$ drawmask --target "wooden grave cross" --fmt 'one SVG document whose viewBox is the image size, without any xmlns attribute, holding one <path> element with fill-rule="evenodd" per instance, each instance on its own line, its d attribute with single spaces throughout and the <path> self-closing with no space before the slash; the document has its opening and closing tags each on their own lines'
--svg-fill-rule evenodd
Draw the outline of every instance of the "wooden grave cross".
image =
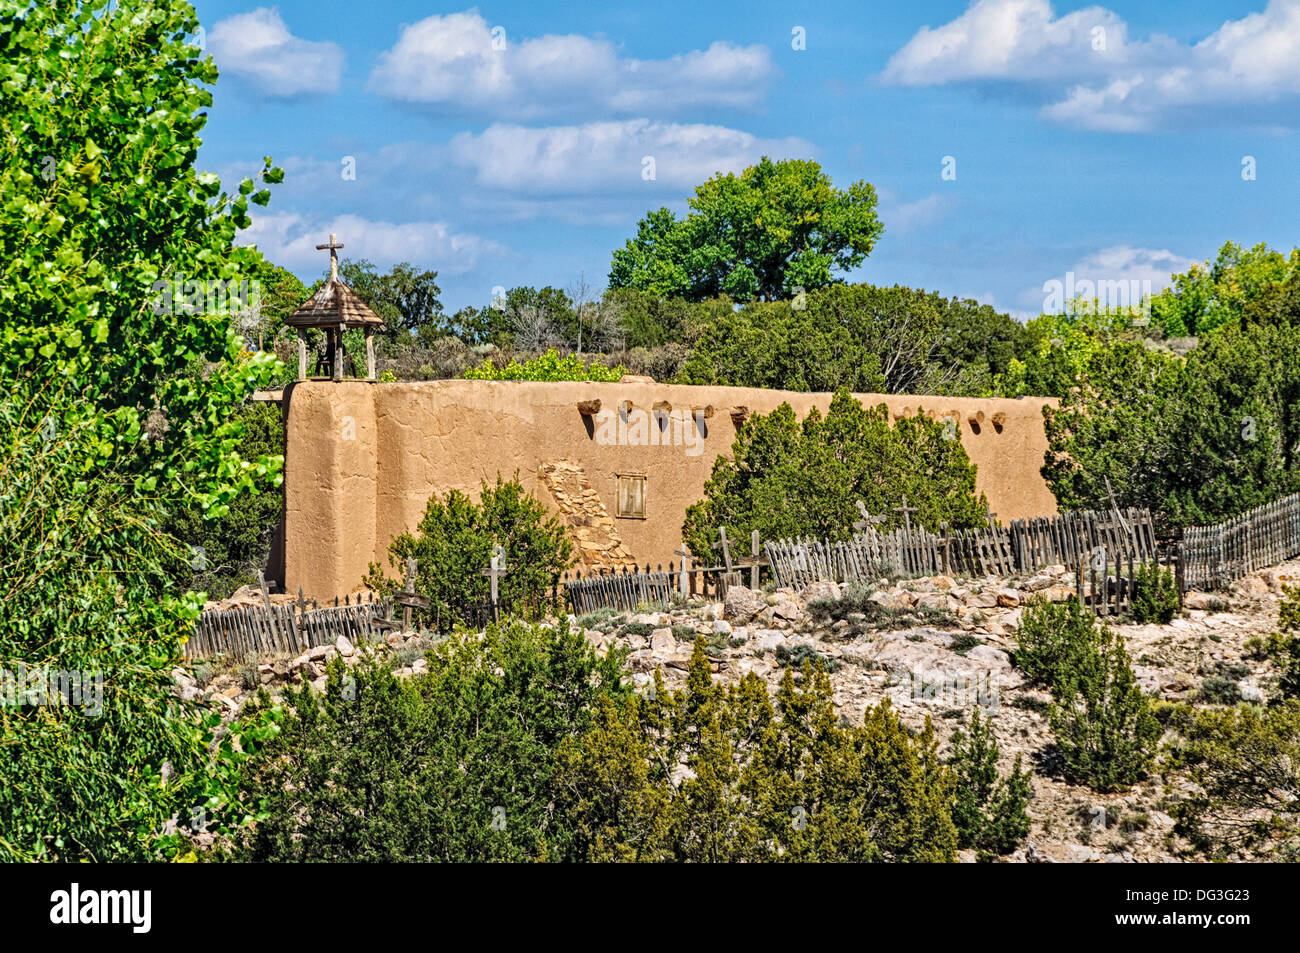
<svg viewBox="0 0 1300 953">
<path fill-rule="evenodd" d="M 724 559 L 725 573 L 723 577 L 724 581 L 724 586 L 739 585 L 739 573 L 734 571 L 729 545 L 729 541 L 726 532 L 725 526 L 719 526 L 720 543 L 712 544 L 711 548 L 716 550 L 721 549 Z"/>
<path fill-rule="evenodd" d="M 750 589 L 757 589 L 759 585 L 759 578 L 760 566 L 769 565 L 769 561 L 762 554 L 760 532 L 756 529 L 751 532 L 751 556 L 743 557 L 738 560 L 742 567 L 748 567 L 750 571 Z"/>
<path fill-rule="evenodd" d="M 910 536 L 911 531 L 910 518 L 910 513 L 917 512 L 917 508 L 909 506 L 907 500 L 906 496 L 902 496 L 902 506 L 892 508 L 897 512 L 902 512 L 906 531 Z"/>
<path fill-rule="evenodd" d="M 865 504 L 862 500 L 856 500 L 856 506 L 862 518 L 856 521 L 852 525 L 854 530 L 860 533 L 882 522 L 884 517 L 872 516 L 869 512 Z"/>
<path fill-rule="evenodd" d="M 416 594 L 415 589 L 418 567 L 418 560 L 414 557 L 409 557 L 406 561 L 406 568 L 404 588 L 394 596 L 393 603 L 403 606 L 403 631 L 410 631 L 412 623 L 412 608 L 419 608 L 427 610 L 431 607 L 431 601 L 428 597 Z"/>
<path fill-rule="evenodd" d="M 499 582 L 499 578 L 508 573 L 505 563 L 505 552 L 503 546 L 499 545 L 494 546 L 489 568 L 481 571 L 483 575 L 489 577 L 490 583 L 490 593 L 493 609 L 494 620 L 498 619 Z"/>
<path fill-rule="evenodd" d="M 992 529 L 996 529 L 996 512 L 992 511 L 990 506 L 986 503 L 986 519 L 990 528 Z"/>
<path fill-rule="evenodd" d="M 686 566 L 686 559 L 692 555 L 683 542 L 683 548 L 679 550 L 674 550 L 674 555 L 682 556 L 680 570 L 680 590 L 684 601 L 689 598 L 689 585 L 688 574 Z"/>
</svg>

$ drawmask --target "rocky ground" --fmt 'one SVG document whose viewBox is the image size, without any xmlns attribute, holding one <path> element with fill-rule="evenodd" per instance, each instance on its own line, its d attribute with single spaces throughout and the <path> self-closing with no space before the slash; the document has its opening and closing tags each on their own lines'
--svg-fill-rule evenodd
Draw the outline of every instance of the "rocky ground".
<svg viewBox="0 0 1300 953">
<path fill-rule="evenodd" d="M 944 750 L 976 705 L 990 716 L 1006 771 L 1018 755 L 1033 771 L 1032 829 L 1025 846 L 1009 859 L 1032 862 L 1142 862 L 1193 859 L 1175 835 L 1167 809 L 1173 792 L 1157 774 L 1122 794 L 1102 796 L 1061 779 L 1052 754 L 1046 693 L 1029 688 L 1009 660 L 1023 608 L 1032 597 L 1060 601 L 1074 594 L 1067 569 L 1057 565 L 1028 578 L 960 580 L 939 576 L 859 587 L 817 582 L 804 590 L 731 588 L 725 601 L 638 613 L 600 612 L 572 620 L 601 654 L 625 646 L 634 680 L 643 687 L 660 668 L 668 688 L 683 687 L 696 635 L 705 635 L 717 678 L 726 683 L 753 671 L 775 689 L 786 667 L 814 653 L 828 662 L 837 705 L 845 717 L 859 721 L 867 707 L 889 697 L 905 722 L 918 728 L 930 717 Z M 1261 699 L 1271 691 L 1269 663 L 1252 657 L 1246 640 L 1275 630 L 1282 587 L 1300 578 L 1300 562 L 1293 562 L 1244 578 L 1227 595 L 1188 594 L 1183 612 L 1168 625 L 1137 625 L 1111 620 L 1125 640 L 1142 688 L 1155 698 L 1199 704 Z M 336 653 L 353 662 L 361 655 L 345 638 L 292 658 L 250 660 L 221 668 L 203 664 L 174 672 L 183 697 L 212 699 L 233 714 L 260 684 L 274 693 L 303 674 L 319 688 L 324 684 L 324 664 Z M 421 671 L 432 638 L 415 633 L 391 633 L 382 649 L 400 674 Z"/>
</svg>

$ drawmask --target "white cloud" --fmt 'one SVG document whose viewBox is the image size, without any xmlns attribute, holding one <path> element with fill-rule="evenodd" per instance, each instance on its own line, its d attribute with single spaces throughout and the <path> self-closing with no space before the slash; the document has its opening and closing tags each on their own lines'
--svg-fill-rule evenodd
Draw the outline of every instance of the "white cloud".
<svg viewBox="0 0 1300 953">
<path fill-rule="evenodd" d="M 1141 131 L 1163 124 L 1185 112 L 1204 118 L 1205 110 L 1267 105 L 1300 96 L 1300 0 L 1271 0 L 1263 11 L 1228 22 L 1198 44 L 1186 45 L 1159 34 L 1140 41 L 1131 39 L 1126 24 L 1116 13 L 1101 7 L 1091 7 L 1057 17 L 1049 0 L 977 0 L 959 17 L 937 28 L 923 27 L 889 61 L 881 77 L 884 82 L 910 86 L 968 83 L 1008 82 L 1036 88 L 1047 100 L 1041 112 L 1046 118 L 1087 128 L 1110 131 Z"/>
<path fill-rule="evenodd" d="M 939 193 L 934 193 L 912 202 L 901 202 L 891 193 L 881 190 L 879 194 L 880 201 L 879 216 L 888 233 L 897 234 L 907 234 L 913 231 L 940 222 L 951 210 L 953 203 L 950 197 Z"/>
<path fill-rule="evenodd" d="M 293 36 L 275 8 L 262 7 L 251 12 L 233 16 L 216 23 L 208 33 L 207 46 L 222 71 L 243 78 L 268 97 L 289 97 L 304 94 L 337 91 L 345 58 L 342 49 L 332 42 L 309 41 Z"/>
<path fill-rule="evenodd" d="M 479 134 L 461 133 L 452 138 L 449 149 L 452 160 L 470 170 L 476 185 L 513 193 L 548 195 L 616 193 L 670 190 L 680 194 L 720 172 L 737 172 L 766 155 L 775 158 L 811 156 L 814 147 L 797 137 L 775 140 L 716 125 L 672 123 L 635 119 L 537 128 L 496 123 Z M 652 159 L 654 179 L 646 179 L 647 158 Z"/>
<path fill-rule="evenodd" d="M 294 271 L 307 273 L 325 269 L 328 264 L 327 254 L 314 248 L 332 233 L 346 245 L 341 257 L 366 258 L 382 268 L 400 261 L 411 261 L 449 275 L 463 274 L 475 268 L 482 259 L 505 257 L 510 251 L 500 244 L 474 235 L 454 232 L 446 223 L 432 222 L 395 223 L 370 220 L 353 215 L 341 215 L 330 221 L 311 219 L 292 213 L 271 213 L 254 217 L 252 226 L 239 235 L 240 244 L 256 245 L 268 260 Z"/>
<path fill-rule="evenodd" d="M 1110 304 L 1139 304 L 1143 295 L 1156 294 L 1169 286 L 1173 274 L 1185 272 L 1197 260 L 1179 255 L 1167 249 L 1153 249 L 1124 245 L 1103 248 L 1080 259 L 1060 274 L 1047 276 L 1043 284 L 1023 290 L 1017 297 L 1017 305 L 1051 311 L 1046 302 L 1053 289 L 1046 286 L 1055 281 L 1065 300 L 1082 294 L 1086 297 L 1128 296 L 1122 301 L 1111 301 Z"/>
<path fill-rule="evenodd" d="M 475 10 L 441 16 L 434 15 L 404 28 L 395 46 L 381 55 L 368 83 L 371 90 L 403 102 L 435 105 L 451 111 L 475 111 L 527 120 L 546 116 L 590 114 L 594 110 L 617 114 L 669 114 L 693 107 L 753 108 L 761 104 L 775 69 L 768 49 L 760 45 L 741 47 L 723 42 L 658 61 L 623 58 L 608 40 L 577 35 L 550 35 L 520 40 L 506 34 L 493 35 L 494 28 Z"/>
</svg>

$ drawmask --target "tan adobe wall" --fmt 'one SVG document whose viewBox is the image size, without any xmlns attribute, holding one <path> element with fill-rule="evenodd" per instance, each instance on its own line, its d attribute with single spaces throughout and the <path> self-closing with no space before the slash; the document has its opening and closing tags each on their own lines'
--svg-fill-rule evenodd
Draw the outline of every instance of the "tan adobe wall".
<svg viewBox="0 0 1300 953">
<path fill-rule="evenodd" d="M 647 382 L 601 383 L 545 383 L 448 380 L 416 383 L 302 381 L 287 390 L 283 566 L 270 569 L 290 590 L 325 599 L 356 590 L 371 560 L 387 566 L 386 548 L 393 537 L 417 523 L 430 496 L 456 488 L 476 497 L 482 481 L 517 474 L 527 490 L 572 522 L 575 510 L 593 514 L 591 534 L 611 542 L 595 544 L 644 564 L 675 561 L 686 507 L 699 498 L 717 455 L 728 453 L 736 433 L 729 410 L 739 405 L 763 414 L 788 401 L 801 418 L 813 405 L 825 410 L 832 396 L 745 388 L 681 386 Z M 978 470 L 977 485 L 1001 520 L 1056 512 L 1055 502 L 1040 474 L 1046 443 L 1041 412 L 1045 398 L 987 399 L 857 394 L 868 405 L 886 404 L 895 417 L 920 410 L 942 418 L 956 411 L 960 439 Z M 645 519 L 616 518 L 611 533 L 591 500 L 578 507 L 556 501 L 554 465 L 576 468 L 595 492 L 609 517 L 616 515 L 615 490 L 617 474 L 645 475 Z M 640 427 L 636 411 L 656 407 L 671 415 L 712 407 L 702 435 L 676 421 L 668 425 L 669 445 L 626 445 L 658 430 Z M 628 400 L 635 411 L 619 431 L 613 410 Z M 599 399 L 603 417 L 583 417 L 577 404 Z"/>
</svg>

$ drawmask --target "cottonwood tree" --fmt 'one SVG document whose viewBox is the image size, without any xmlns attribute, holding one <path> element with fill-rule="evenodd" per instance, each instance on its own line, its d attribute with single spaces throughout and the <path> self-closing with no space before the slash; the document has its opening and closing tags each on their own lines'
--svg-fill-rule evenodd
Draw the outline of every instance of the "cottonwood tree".
<svg viewBox="0 0 1300 953">
<path fill-rule="evenodd" d="M 266 205 L 271 193 L 249 179 L 228 195 L 215 175 L 194 168 L 217 74 L 215 64 L 190 40 L 200 27 L 192 6 L 177 0 L 86 0 L 80 3 L 2 5 L 0 16 L 0 392 L 0 547 L 6 568 L 0 579 L 0 657 L 38 668 L 103 677 L 102 710 L 43 704 L 22 706 L 0 720 L 0 860 L 138 860 L 156 856 L 157 834 L 168 817 L 194 805 L 176 803 L 185 783 L 165 780 L 164 765 L 183 778 L 201 765 L 202 735 L 176 697 L 170 671 L 203 603 L 201 594 L 177 592 L 169 567 L 192 556 L 158 529 L 173 508 L 191 505 L 219 518 L 242 490 L 273 479 L 281 459 L 241 460 L 235 449 L 241 430 L 230 411 L 277 370 L 277 361 L 262 353 L 245 360 L 228 314 L 204 315 L 156 309 L 157 285 L 178 279 L 227 282 L 254 279 L 263 263 L 256 249 L 234 245 L 238 230 L 250 226 L 249 203 Z M 267 184 L 283 178 L 267 159 L 260 177 Z"/>
<path fill-rule="evenodd" d="M 860 266 L 884 230 L 876 214 L 877 198 L 874 188 L 862 180 L 840 190 L 812 160 L 763 160 L 739 174 L 719 174 L 696 188 L 687 217 L 679 221 L 667 207 L 650 213 L 638 225 L 636 236 L 612 254 L 609 288 L 631 288 L 698 301 L 725 294 L 739 301 L 789 299 L 800 289 L 810 291 L 835 282 L 834 274 Z"/>
</svg>

